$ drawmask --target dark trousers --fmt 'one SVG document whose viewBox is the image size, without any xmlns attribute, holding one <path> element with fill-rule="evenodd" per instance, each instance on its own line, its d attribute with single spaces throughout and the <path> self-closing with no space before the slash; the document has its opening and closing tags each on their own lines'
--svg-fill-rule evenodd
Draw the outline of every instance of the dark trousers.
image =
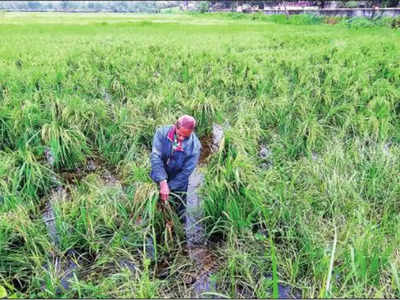
<svg viewBox="0 0 400 300">
<path fill-rule="evenodd" d="M 169 196 L 170 202 L 171 204 L 178 216 L 182 223 L 183 222 L 185 221 L 186 201 L 186 196 L 187 192 L 185 191 L 171 191 L 170 198 Z"/>
</svg>

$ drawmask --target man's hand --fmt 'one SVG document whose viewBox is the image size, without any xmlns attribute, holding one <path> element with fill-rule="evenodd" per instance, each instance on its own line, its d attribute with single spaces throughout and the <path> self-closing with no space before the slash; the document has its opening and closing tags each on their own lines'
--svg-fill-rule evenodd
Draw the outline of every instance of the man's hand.
<svg viewBox="0 0 400 300">
<path fill-rule="evenodd" d="M 168 198 L 170 191 L 168 184 L 166 180 L 164 180 L 160 182 L 160 196 L 161 200 L 165 202 L 166 200 L 167 202 Z"/>
</svg>

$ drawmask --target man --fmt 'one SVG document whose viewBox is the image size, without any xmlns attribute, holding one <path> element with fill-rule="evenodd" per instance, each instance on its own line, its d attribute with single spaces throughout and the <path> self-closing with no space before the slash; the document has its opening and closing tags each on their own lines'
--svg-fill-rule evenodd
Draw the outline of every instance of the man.
<svg viewBox="0 0 400 300">
<path fill-rule="evenodd" d="M 151 158 L 151 171 L 150 176 L 155 182 L 159 184 L 160 194 L 161 201 L 167 201 L 171 192 L 180 196 L 174 199 L 176 203 L 172 203 L 180 217 L 183 218 L 186 202 L 186 194 L 188 186 L 188 181 L 189 177 L 195 168 L 198 162 L 200 154 L 201 146 L 200 142 L 194 132 L 196 121 L 192 116 L 184 115 L 177 120 L 176 124 L 162 127 L 156 130 L 153 140 Z"/>
</svg>

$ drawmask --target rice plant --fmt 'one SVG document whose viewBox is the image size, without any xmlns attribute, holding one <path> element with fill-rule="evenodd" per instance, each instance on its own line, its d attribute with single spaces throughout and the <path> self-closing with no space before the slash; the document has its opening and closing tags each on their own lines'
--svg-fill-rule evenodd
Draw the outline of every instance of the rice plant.
<svg viewBox="0 0 400 300">
<path fill-rule="evenodd" d="M 72 15 L 5 13 L 0 18 L 0 34 L 6 42 L 0 44 L 0 254 L 0 297 L 5 293 L 10 297 L 132 298 L 191 297 L 199 274 L 185 247 L 184 227 L 171 207 L 160 203 L 157 187 L 148 176 L 150 169 L 149 155 L 153 134 L 158 126 L 174 123 L 180 114 L 191 114 L 198 120 L 197 135 L 209 140 L 213 123 L 226 124 L 222 143 L 201 168 L 205 175 L 205 185 L 200 189 L 205 209 L 203 221 L 216 264 L 208 282 L 215 288 L 204 295 L 226 297 L 278 297 L 290 294 L 305 297 L 400 297 L 399 212 L 400 99 L 399 34 L 392 26 L 396 20 L 326 19 L 309 15 L 292 16 L 230 13 L 224 14 L 137 15 L 77 14 Z M 53 200 L 54 222 L 60 243 L 53 243 L 42 216 L 49 199 L 61 188 L 67 196 Z M 56 258 L 64 264 L 71 258 L 78 264 L 65 290 L 62 286 L 65 281 L 54 264 Z"/>
</svg>

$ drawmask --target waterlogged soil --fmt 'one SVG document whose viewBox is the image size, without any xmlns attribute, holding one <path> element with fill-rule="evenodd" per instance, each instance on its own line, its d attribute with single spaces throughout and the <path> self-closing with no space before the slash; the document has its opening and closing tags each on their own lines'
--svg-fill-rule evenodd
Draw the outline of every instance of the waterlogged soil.
<svg viewBox="0 0 400 300">
<path fill-rule="evenodd" d="M 99 171 L 103 179 L 107 185 L 113 185 L 118 183 L 120 178 L 115 174 L 115 170 L 110 166 L 106 164 L 103 160 L 98 157 L 96 157 L 88 160 L 86 166 L 70 170 L 71 169 L 63 169 L 59 171 L 59 174 L 65 183 L 74 185 L 79 183 L 83 178 L 92 173 Z"/>
<path fill-rule="evenodd" d="M 200 221 L 203 216 L 203 210 L 201 200 L 198 189 L 204 184 L 204 175 L 197 167 L 193 172 L 189 178 L 189 184 L 187 194 L 186 219 L 185 217 L 185 229 L 187 242 L 187 246 L 190 248 L 197 246 L 201 246 L 205 244 L 205 236 L 204 227 Z"/>
<path fill-rule="evenodd" d="M 47 202 L 46 202 L 44 210 L 42 214 L 42 218 L 46 225 L 48 233 L 53 243 L 54 244 L 58 246 L 59 242 L 59 240 L 56 228 L 55 222 L 56 218 L 53 207 L 54 203 L 61 201 L 65 201 L 68 195 L 67 195 L 66 191 L 61 187 L 63 186 L 58 186 L 57 188 L 53 189 Z"/>
<path fill-rule="evenodd" d="M 206 135 L 200 138 L 200 142 L 202 146 L 202 150 L 201 151 L 199 160 L 199 164 L 203 164 L 207 162 L 208 158 L 212 152 L 213 142 L 213 136 L 209 134 L 210 135 Z"/>
<path fill-rule="evenodd" d="M 185 282 L 192 285 L 193 291 L 193 296 L 197 298 L 202 296 L 203 293 L 217 290 L 215 284 L 210 280 L 210 276 L 218 269 L 217 257 L 207 245 L 204 226 L 201 221 L 203 217 L 203 213 L 202 200 L 200 194 L 200 190 L 204 183 L 204 175 L 201 170 L 197 167 L 193 172 L 189 178 L 189 184 L 187 194 L 187 202 L 185 224 L 185 230 L 187 242 L 187 246 L 188 254 L 197 271 L 187 275 Z M 218 151 L 223 137 L 223 127 L 217 124 L 213 124 L 212 135 L 207 135 L 201 138 L 202 149 L 200 158 L 199 165 L 205 164 L 212 153 Z"/>
<path fill-rule="evenodd" d="M 105 162 L 98 158 L 88 160 L 87 165 L 83 168 L 78 168 L 74 170 L 59 170 L 58 175 L 66 185 L 65 187 L 60 183 L 53 189 L 41 208 L 43 221 L 46 225 L 49 236 L 54 246 L 58 249 L 59 243 L 59 236 L 56 227 L 56 215 L 53 208 L 55 203 L 68 200 L 68 189 L 69 185 L 76 185 L 86 176 L 92 173 L 99 171 L 106 186 L 115 185 L 120 183 L 116 176 L 104 166 Z M 55 270 L 57 276 L 60 280 L 60 287 L 57 288 L 57 294 L 60 295 L 63 291 L 67 291 L 71 288 L 72 281 L 76 275 L 80 272 L 81 266 L 90 267 L 84 269 L 89 269 L 95 262 L 96 258 L 89 255 L 87 253 L 81 254 L 74 250 L 70 250 L 66 255 L 61 256 L 51 253 L 51 261 L 43 267 L 50 272 L 50 269 Z M 50 150 L 46 149 L 45 153 L 48 165 L 53 168 L 54 162 L 53 156 Z M 127 260 L 121 260 L 121 266 L 128 267 L 132 272 L 135 266 Z M 59 182 L 54 178 L 53 182 Z"/>
<path fill-rule="evenodd" d="M 222 262 L 216 251 L 220 245 L 207 240 L 204 227 L 201 221 L 203 217 L 203 211 L 200 190 L 204 183 L 204 175 L 200 169 L 196 168 L 189 178 L 189 185 L 187 195 L 187 206 L 184 227 L 186 238 L 186 246 L 184 250 L 174 254 L 185 260 L 189 260 L 190 264 L 171 275 L 171 261 L 177 257 L 163 257 L 155 264 L 157 279 L 175 279 L 178 285 L 182 284 L 191 289 L 191 297 L 199 298 L 206 297 L 206 292 L 218 292 L 218 287 L 211 277 L 218 269 Z M 50 194 L 43 211 L 42 217 L 47 227 L 49 235 L 54 245 L 58 246 L 59 240 L 55 224 L 55 214 L 53 210 L 53 204 L 57 201 L 66 201 L 68 197 L 68 186 L 77 184 L 88 175 L 95 172 L 100 175 L 106 186 L 122 185 L 111 168 L 107 168 L 104 161 L 99 158 L 87 160 L 87 166 L 71 170 L 59 170 L 58 174 L 66 186 L 58 185 Z M 81 255 L 77 252 L 73 251 L 62 257 L 52 255 L 51 262 L 60 280 L 60 285 L 56 294 L 70 290 L 74 275 L 84 276 L 104 276 L 104 272 L 97 272 L 96 258 Z M 205 166 L 211 154 L 218 151 L 224 136 L 224 127 L 215 123 L 211 133 L 200 138 L 202 149 L 199 161 L 199 166 Z M 138 268 L 136 263 L 126 258 L 120 258 L 109 266 L 109 270 L 122 269 L 128 269 L 132 275 L 137 274 Z M 287 285 L 278 285 L 279 298 L 299 298 L 299 292 Z M 152 238 L 148 237 L 146 241 L 146 256 L 155 263 L 155 251 Z M 271 154 L 269 149 L 263 145 L 260 152 L 260 158 L 267 161 Z M 239 294 L 251 296 L 252 292 L 244 288 Z M 46 153 L 48 164 L 52 165 L 51 153 Z M 44 266 L 49 271 L 49 265 Z"/>
</svg>

